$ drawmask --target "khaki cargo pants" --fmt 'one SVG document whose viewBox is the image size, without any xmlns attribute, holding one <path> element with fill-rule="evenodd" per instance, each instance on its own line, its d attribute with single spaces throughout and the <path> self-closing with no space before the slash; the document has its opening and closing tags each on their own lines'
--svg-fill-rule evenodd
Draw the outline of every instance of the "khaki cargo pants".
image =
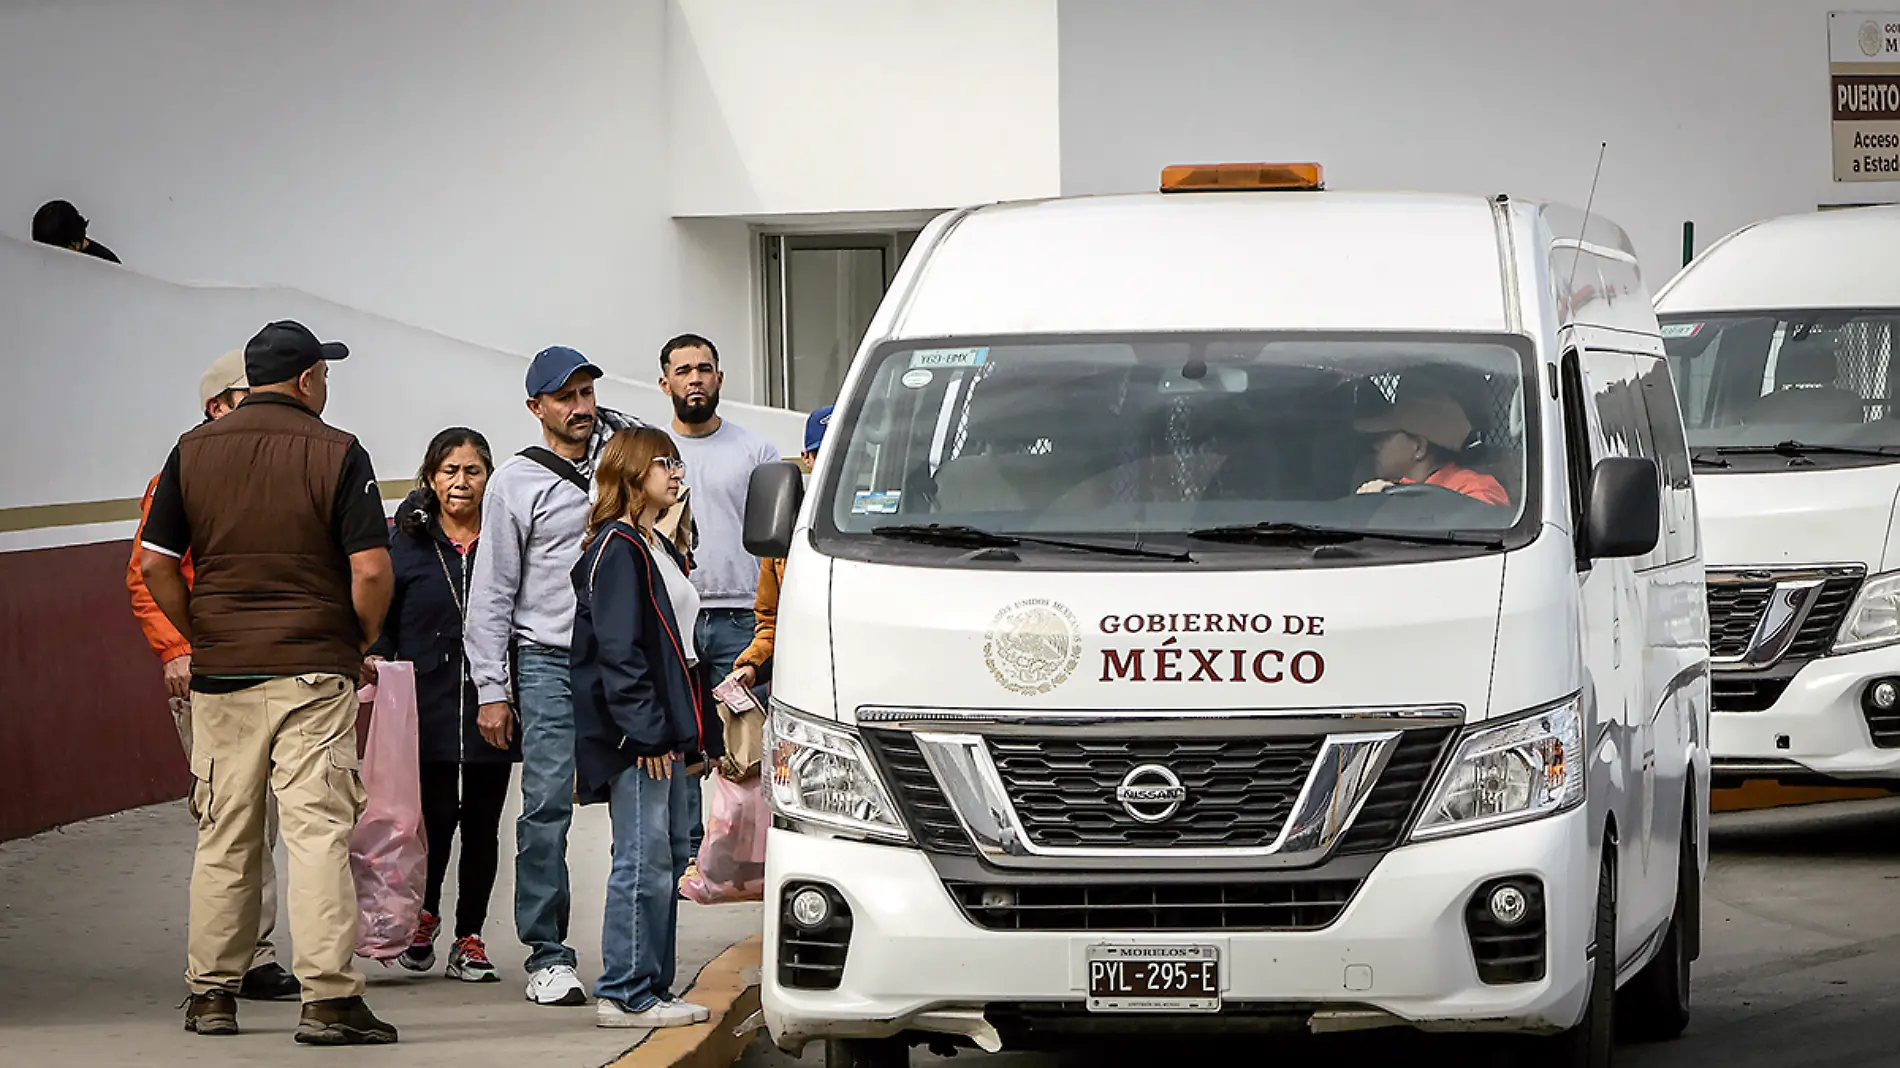
<svg viewBox="0 0 1900 1068">
<path fill-rule="evenodd" d="M 274 854 L 279 838 L 279 816 L 276 798 L 272 794 L 267 802 L 266 819 L 266 839 L 262 865 L 259 934 L 250 967 L 254 969 L 278 962 L 273 937 L 278 910 L 278 892 Z M 191 704 L 189 700 L 172 699 L 171 710 L 184 754 L 189 762 L 192 752 L 192 731 Z"/>
<path fill-rule="evenodd" d="M 288 905 L 294 953 L 292 969 L 308 1002 L 361 995 L 365 979 L 353 966 L 358 909 L 349 859 L 349 838 L 365 804 L 356 747 L 357 698 L 354 681 L 333 673 L 273 678 L 233 694 L 192 693 L 191 808 L 200 826 L 191 887 L 187 979 L 194 994 L 220 990 L 235 993 L 253 959 L 261 926 L 261 886 L 267 870 L 268 804 L 274 793 L 288 860 Z"/>
</svg>

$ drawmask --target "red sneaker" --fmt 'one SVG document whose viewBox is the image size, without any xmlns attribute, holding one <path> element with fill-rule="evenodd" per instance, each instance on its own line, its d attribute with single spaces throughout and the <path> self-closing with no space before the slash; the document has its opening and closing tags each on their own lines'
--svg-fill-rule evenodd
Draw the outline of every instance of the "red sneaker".
<svg viewBox="0 0 1900 1068">
<path fill-rule="evenodd" d="M 439 917 L 425 911 L 421 914 L 421 921 L 409 947 L 397 959 L 398 963 L 407 970 L 418 972 L 430 971 L 436 963 L 436 956 L 433 946 L 440 924 Z"/>
<path fill-rule="evenodd" d="M 499 981 L 497 970 L 487 957 L 482 940 L 473 934 L 458 938 L 451 950 L 447 972 L 448 977 L 466 982 L 482 983 Z"/>
</svg>

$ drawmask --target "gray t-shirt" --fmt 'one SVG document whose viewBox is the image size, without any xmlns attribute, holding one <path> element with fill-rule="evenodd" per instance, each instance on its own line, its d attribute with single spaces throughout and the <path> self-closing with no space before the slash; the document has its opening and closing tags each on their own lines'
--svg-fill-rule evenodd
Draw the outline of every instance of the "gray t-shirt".
<svg viewBox="0 0 1900 1068">
<path fill-rule="evenodd" d="M 699 438 L 670 430 L 687 468 L 683 479 L 690 490 L 688 501 L 698 529 L 699 541 L 694 553 L 693 585 L 700 592 L 703 609 L 752 609 L 755 603 L 760 562 L 743 548 L 743 518 L 750 474 L 758 466 L 781 459 L 779 452 L 767 439 L 728 420 L 722 420 L 719 430 Z"/>
<path fill-rule="evenodd" d="M 473 681 L 484 704 L 508 699 L 510 690 L 509 644 L 516 638 L 561 651 L 570 647 L 576 603 L 570 572 L 581 555 L 581 544 L 590 507 L 587 495 L 537 462 L 515 455 L 503 461 L 491 477 L 484 497 L 482 534 L 469 585 L 463 643 Z"/>
</svg>

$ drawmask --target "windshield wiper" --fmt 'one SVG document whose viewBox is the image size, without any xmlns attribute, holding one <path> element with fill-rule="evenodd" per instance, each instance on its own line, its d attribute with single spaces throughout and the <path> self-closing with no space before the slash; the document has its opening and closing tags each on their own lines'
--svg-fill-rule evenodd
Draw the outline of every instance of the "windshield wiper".
<svg viewBox="0 0 1900 1068">
<path fill-rule="evenodd" d="M 870 533 L 877 536 L 901 538 L 929 543 L 977 548 L 1006 547 L 1027 544 L 1100 554 L 1166 560 L 1176 562 L 1194 562 L 1189 553 L 1147 549 L 1125 545 L 1106 545 L 1097 543 L 993 532 L 969 525 L 949 524 L 885 524 L 871 529 Z"/>
<path fill-rule="evenodd" d="M 1729 461 L 1716 456 L 1712 456 L 1699 452 L 1691 452 L 1691 458 L 1693 465 L 1721 468 L 1729 468 L 1733 466 Z"/>
<path fill-rule="evenodd" d="M 1859 447 L 1801 443 L 1793 440 L 1788 440 L 1772 445 L 1741 445 L 1716 447 L 1714 451 L 1721 455 L 1763 455 L 1768 454 L 1796 457 L 1813 454 L 1832 455 L 1851 455 L 1875 457 L 1887 457 L 1900 456 L 1900 446 Z"/>
<path fill-rule="evenodd" d="M 1451 545 L 1498 549 L 1504 548 L 1502 540 L 1494 537 L 1477 537 L 1454 534 L 1407 533 L 1322 527 L 1303 524 L 1278 522 L 1213 527 L 1190 531 L 1188 537 L 1201 540 L 1259 544 L 1336 544 L 1370 539 L 1429 545 Z"/>
</svg>

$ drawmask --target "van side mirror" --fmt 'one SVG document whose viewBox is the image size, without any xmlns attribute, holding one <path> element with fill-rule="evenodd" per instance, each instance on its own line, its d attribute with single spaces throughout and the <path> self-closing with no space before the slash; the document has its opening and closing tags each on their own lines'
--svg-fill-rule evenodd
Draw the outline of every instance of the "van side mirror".
<svg viewBox="0 0 1900 1068">
<path fill-rule="evenodd" d="M 1586 550 L 1591 558 L 1624 558 L 1645 555 L 1654 549 L 1661 534 L 1661 493 L 1658 467 L 1652 459 L 1643 458 L 1608 457 L 1598 462 L 1592 474 L 1586 512 Z"/>
<path fill-rule="evenodd" d="M 789 556 L 799 509 L 802 503 L 804 484 L 802 468 L 798 464 L 781 461 L 758 466 L 750 474 L 744 516 L 742 541 L 746 552 L 762 558 L 785 558 Z"/>
</svg>

